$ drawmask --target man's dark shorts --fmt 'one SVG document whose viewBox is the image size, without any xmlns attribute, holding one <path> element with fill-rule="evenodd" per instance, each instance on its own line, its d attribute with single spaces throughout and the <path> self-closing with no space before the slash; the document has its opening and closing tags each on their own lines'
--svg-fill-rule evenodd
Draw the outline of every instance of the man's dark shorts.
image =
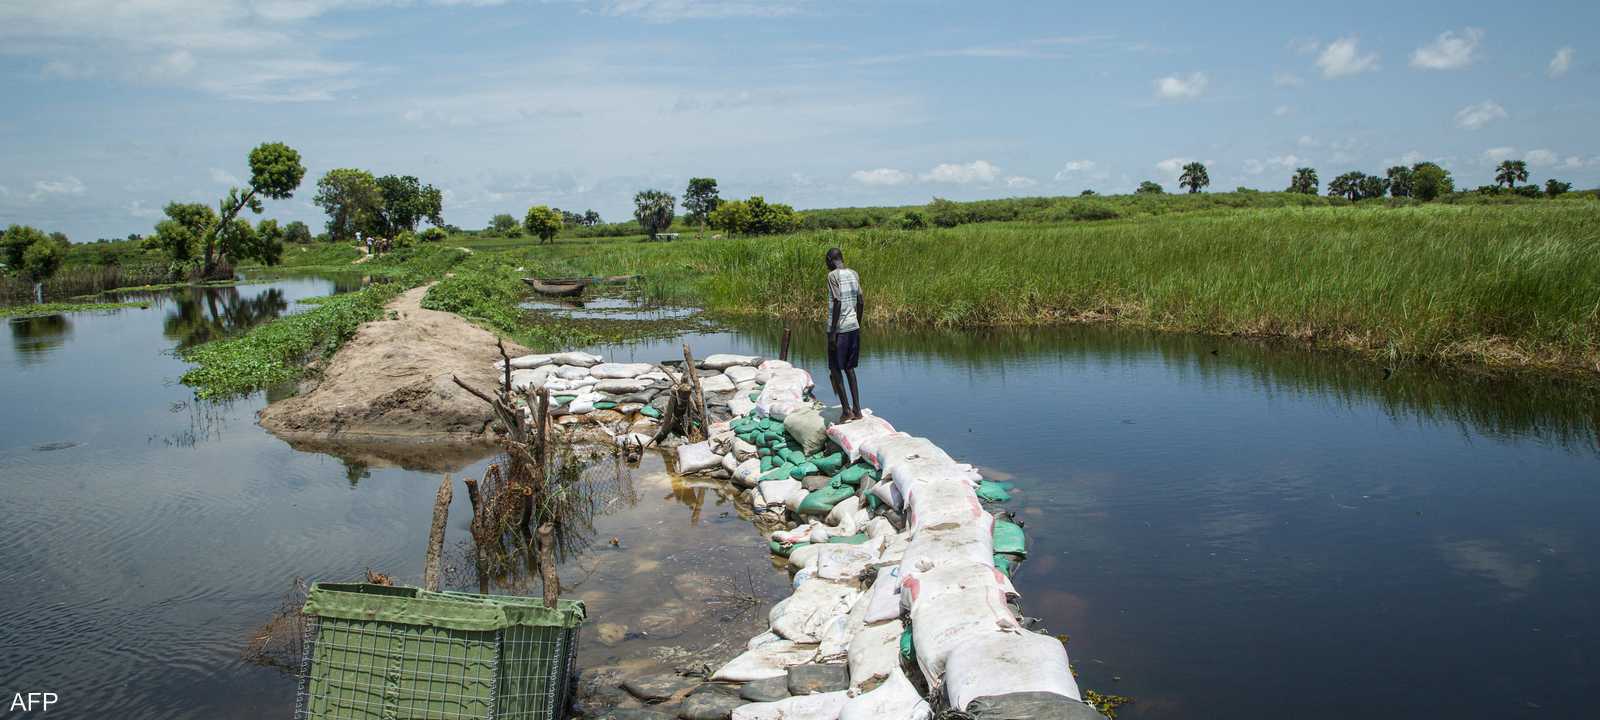
<svg viewBox="0 0 1600 720">
<path fill-rule="evenodd" d="M 860 330 L 836 333 L 837 340 L 835 346 L 829 349 L 828 366 L 829 370 L 840 370 L 855 369 L 858 365 L 860 342 Z"/>
</svg>

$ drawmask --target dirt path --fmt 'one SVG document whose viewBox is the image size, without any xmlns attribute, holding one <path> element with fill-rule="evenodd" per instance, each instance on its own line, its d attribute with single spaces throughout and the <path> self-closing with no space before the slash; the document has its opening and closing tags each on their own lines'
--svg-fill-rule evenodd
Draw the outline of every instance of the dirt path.
<svg viewBox="0 0 1600 720">
<path fill-rule="evenodd" d="M 360 448 L 361 454 L 412 466 L 434 452 L 420 451 L 419 445 L 484 445 L 492 415 L 486 405 L 451 382 L 451 374 L 487 392 L 498 383 L 492 364 L 498 357 L 493 334 L 453 314 L 419 307 L 428 287 L 417 287 L 399 296 L 387 306 L 389 318 L 363 324 L 321 372 L 314 389 L 271 404 L 258 415 L 262 427 L 298 446 Z M 528 350 L 508 343 L 507 350 L 514 356 Z"/>
</svg>

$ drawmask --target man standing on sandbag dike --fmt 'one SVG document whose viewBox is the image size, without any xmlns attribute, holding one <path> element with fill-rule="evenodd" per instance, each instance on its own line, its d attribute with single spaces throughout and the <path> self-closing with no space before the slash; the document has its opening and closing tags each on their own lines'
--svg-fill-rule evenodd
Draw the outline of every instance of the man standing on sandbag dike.
<svg viewBox="0 0 1600 720">
<path fill-rule="evenodd" d="M 830 302 L 830 318 L 828 328 L 828 367 L 831 384 L 842 405 L 841 421 L 861 419 L 861 403 L 855 370 L 858 364 L 860 344 L 860 318 L 863 313 L 863 299 L 859 277 L 855 271 L 845 266 L 841 250 L 835 246 L 826 252 L 826 263 L 829 270 L 827 280 Z M 846 396 L 842 383 L 841 370 L 848 378 L 850 397 Z"/>
</svg>

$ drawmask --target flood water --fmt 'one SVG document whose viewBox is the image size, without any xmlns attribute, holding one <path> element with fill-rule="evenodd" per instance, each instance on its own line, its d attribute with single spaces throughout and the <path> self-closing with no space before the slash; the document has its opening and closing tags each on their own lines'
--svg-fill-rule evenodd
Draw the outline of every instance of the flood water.
<svg viewBox="0 0 1600 720">
<path fill-rule="evenodd" d="M 1600 554 L 1600 411 L 1592 394 L 1564 385 L 1486 380 L 1469 374 L 1403 369 L 1386 378 L 1380 367 L 1342 356 L 1238 341 L 1081 327 L 1034 333 L 867 333 L 859 375 L 869 408 L 1020 488 L 1010 505 L 1026 521 L 1031 553 L 1015 578 L 1026 611 L 1066 635 L 1082 686 L 1133 697 L 1122 718 L 1435 717 L 1578 717 L 1598 689 Z M 293 578 L 350 579 L 370 568 L 415 581 L 439 475 L 296 451 L 253 424 L 264 394 L 220 405 L 198 403 L 176 380 L 186 367 L 170 350 L 302 307 L 295 300 L 339 289 L 324 279 L 161 294 L 153 308 L 8 321 L 9 352 L 0 351 L 0 560 L 0 691 L 57 691 L 59 717 L 287 717 L 293 702 L 289 676 L 239 659 L 250 632 L 270 615 Z M 649 460 L 620 482 L 595 525 L 594 550 L 562 567 L 596 618 L 584 632 L 583 665 L 625 667 L 643 656 L 671 664 L 704 633 L 747 636 L 760 618 L 708 601 L 700 585 L 717 580 L 770 599 L 785 586 L 754 531 L 715 489 L 675 482 Z M 731 331 L 596 350 L 618 361 L 673 358 L 688 341 L 697 355 L 726 351 L 776 355 L 780 329 L 763 324 Z M 818 376 L 818 396 L 830 402 L 819 336 L 797 332 L 790 358 Z M 631 639 L 602 645 L 595 625 L 621 619 Z M 467 509 L 458 491 L 449 533 L 464 539 Z M 480 474 L 487 459 L 457 471 Z"/>
</svg>

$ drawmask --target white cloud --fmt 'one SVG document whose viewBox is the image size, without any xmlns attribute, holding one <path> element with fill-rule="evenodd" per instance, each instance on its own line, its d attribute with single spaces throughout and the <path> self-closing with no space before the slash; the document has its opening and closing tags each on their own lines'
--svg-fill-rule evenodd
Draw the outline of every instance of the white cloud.
<svg viewBox="0 0 1600 720">
<path fill-rule="evenodd" d="M 1343 77 L 1378 70 L 1378 53 L 1361 54 L 1359 47 L 1359 39 L 1355 36 L 1343 37 L 1328 44 L 1317 57 L 1315 64 L 1326 78 Z"/>
<path fill-rule="evenodd" d="M 1535 149 L 1529 151 L 1525 154 L 1524 159 L 1530 167 L 1545 167 L 1555 165 L 1559 159 L 1556 153 L 1548 149 Z"/>
<path fill-rule="evenodd" d="M 1309 135 L 1303 135 L 1298 138 L 1297 143 L 1300 147 L 1307 148 L 1313 148 L 1320 147 L 1322 143 L 1315 138 Z"/>
<path fill-rule="evenodd" d="M 1283 117 L 1289 115 L 1293 112 L 1293 108 L 1288 105 L 1278 105 L 1273 110 L 1272 114 L 1277 117 Z"/>
<path fill-rule="evenodd" d="M 1283 87 L 1297 87 L 1304 84 L 1304 80 L 1300 77 L 1292 73 L 1284 72 L 1280 72 L 1273 73 L 1273 85 Z"/>
<path fill-rule="evenodd" d="M 1010 188 L 1025 188 L 1032 187 L 1038 184 L 1034 179 L 1023 176 L 1008 176 L 1005 181 L 1006 186 Z"/>
<path fill-rule="evenodd" d="M 1290 154 L 1273 156 L 1264 160 L 1248 159 L 1243 162 L 1246 173 L 1253 175 L 1259 175 L 1270 169 L 1287 170 L 1292 170 L 1305 163 L 1306 159 Z"/>
<path fill-rule="evenodd" d="M 209 174 L 211 181 L 220 185 L 235 186 L 241 185 L 241 181 L 235 176 L 220 168 L 209 168 Z"/>
<path fill-rule="evenodd" d="M 1570 68 L 1572 63 L 1575 51 L 1570 47 L 1563 47 L 1558 49 L 1548 65 L 1548 73 L 1550 77 L 1560 77 L 1566 74 Z"/>
<path fill-rule="evenodd" d="M 1401 155 L 1398 159 L 1398 164 L 1409 165 L 1414 165 L 1424 161 L 1427 157 L 1419 151 L 1415 150 L 1411 150 Z"/>
<path fill-rule="evenodd" d="M 1156 94 L 1159 98 L 1167 100 L 1185 100 L 1199 97 L 1207 88 L 1209 80 L 1206 74 L 1202 72 L 1194 72 L 1182 76 L 1176 75 L 1159 78 L 1154 82 Z"/>
<path fill-rule="evenodd" d="M 1173 157 L 1158 162 L 1155 166 L 1157 171 L 1171 179 L 1176 179 L 1182 172 L 1183 167 L 1189 163 L 1194 162 L 1194 158 L 1182 157 Z"/>
<path fill-rule="evenodd" d="M 1495 164 L 1505 160 L 1513 158 L 1517 153 L 1516 148 L 1512 147 L 1496 147 L 1485 150 L 1482 154 L 1482 158 L 1486 163 Z"/>
<path fill-rule="evenodd" d="M 1563 161 L 1563 166 L 1567 168 L 1581 168 L 1584 164 L 1583 159 L 1575 155 L 1573 156 L 1569 156 Z"/>
<path fill-rule="evenodd" d="M 850 174 L 851 179 L 861 184 L 875 186 L 889 186 L 905 184 L 913 180 L 913 176 L 909 173 L 900 170 L 888 168 L 878 168 L 871 170 L 857 170 Z"/>
<path fill-rule="evenodd" d="M 778 17 L 798 14 L 803 3 L 796 0 L 612 0 L 602 3 L 601 10 L 605 15 L 635 17 L 649 22 L 666 23 L 686 20 L 736 17 Z"/>
<path fill-rule="evenodd" d="M 161 216 L 162 212 L 158 209 L 147 207 L 140 200 L 132 200 L 124 205 L 124 209 L 132 217 L 144 219 L 153 219 Z"/>
<path fill-rule="evenodd" d="M 51 196 L 75 196 L 84 194 L 86 187 L 77 177 L 68 175 L 58 180 L 40 180 L 33 183 L 34 190 L 29 196 L 30 201 L 37 202 Z"/>
<path fill-rule="evenodd" d="M 985 160 L 979 160 L 966 164 L 941 164 L 936 166 L 929 172 L 920 176 L 921 181 L 958 184 L 993 183 L 999 176 L 1001 169 Z"/>
<path fill-rule="evenodd" d="M 92 66 L 84 64 L 61 60 L 53 60 L 45 63 L 41 68 L 40 75 L 46 79 L 58 79 L 73 80 L 91 77 L 96 74 L 96 69 Z"/>
<path fill-rule="evenodd" d="M 1096 163 L 1091 160 L 1073 160 L 1067 162 L 1060 171 L 1053 176 L 1056 181 L 1064 181 L 1077 174 L 1092 172 L 1096 167 Z"/>
<path fill-rule="evenodd" d="M 1503 107 L 1489 99 L 1479 103 L 1465 107 L 1458 111 L 1455 116 L 1455 121 L 1458 127 L 1471 130 L 1479 129 L 1492 122 L 1507 118 L 1507 113 Z"/>
<path fill-rule="evenodd" d="M 1483 35 L 1483 30 L 1467 27 L 1459 35 L 1453 31 L 1446 31 L 1437 36 L 1432 43 L 1416 49 L 1412 54 L 1410 63 L 1412 67 L 1435 70 L 1446 70 L 1464 68 L 1472 62 L 1474 53 Z"/>
</svg>

